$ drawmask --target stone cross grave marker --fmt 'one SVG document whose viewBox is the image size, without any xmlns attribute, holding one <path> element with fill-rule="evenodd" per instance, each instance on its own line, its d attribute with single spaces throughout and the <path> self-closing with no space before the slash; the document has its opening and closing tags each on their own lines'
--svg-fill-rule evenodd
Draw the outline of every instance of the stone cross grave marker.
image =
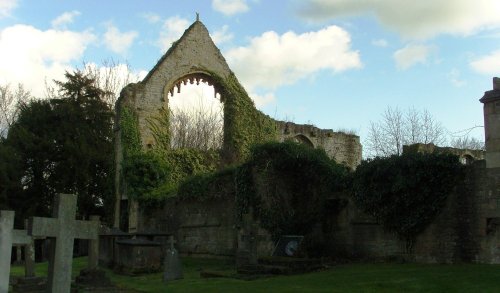
<svg viewBox="0 0 500 293">
<path fill-rule="evenodd" d="M 55 199 L 53 206 L 53 218 L 34 217 L 30 219 L 29 234 L 33 236 L 43 237 L 43 236 L 51 238 L 51 253 L 49 261 L 48 280 L 48 291 L 54 293 L 65 293 L 70 292 L 74 239 L 98 239 L 98 221 L 85 221 L 75 220 L 77 196 L 69 194 L 58 194 Z"/>
<path fill-rule="evenodd" d="M 13 229 L 14 223 L 14 219 L 15 211 L 10 211 L 2 210 L 0 213 L 0 293 L 8 292 L 10 269 L 10 264 L 11 258 L 12 246 L 18 244 L 28 245 L 32 243 L 32 238 L 28 235 L 26 230 L 21 230 Z"/>
</svg>

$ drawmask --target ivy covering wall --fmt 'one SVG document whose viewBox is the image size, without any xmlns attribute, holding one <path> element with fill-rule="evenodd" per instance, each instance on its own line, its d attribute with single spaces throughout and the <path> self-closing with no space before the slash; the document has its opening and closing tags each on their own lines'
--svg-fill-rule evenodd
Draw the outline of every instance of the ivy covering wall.
<svg viewBox="0 0 500 293">
<path fill-rule="evenodd" d="M 223 157 L 226 163 L 237 162 L 242 162 L 249 156 L 251 147 L 256 144 L 272 141 L 276 141 L 278 137 L 278 130 L 276 121 L 256 109 L 253 102 L 234 74 L 232 73 L 225 79 L 211 72 L 211 76 L 220 88 L 220 92 L 224 102 L 224 149 Z"/>
<path fill-rule="evenodd" d="M 147 125 L 155 141 L 154 146 L 150 149 L 143 149 L 140 138 L 137 115 L 132 108 L 126 105 L 120 105 L 120 118 L 121 140 L 123 152 L 122 174 L 126 187 L 127 196 L 137 200 L 141 203 L 157 202 L 176 195 L 178 191 L 179 184 L 191 176 L 197 175 L 205 180 L 212 177 L 207 174 L 216 170 L 242 162 L 249 157 L 251 147 L 256 144 L 271 141 L 276 141 L 278 136 L 276 121 L 256 109 L 254 104 L 232 72 L 227 78 L 223 78 L 213 73 L 207 73 L 213 80 L 221 94 L 224 104 L 224 145 L 222 150 L 215 150 L 203 151 L 195 149 L 170 149 L 169 112 L 167 108 L 161 108 L 158 114 L 146 118 Z M 224 170 L 222 174 L 228 174 Z"/>
<path fill-rule="evenodd" d="M 407 252 L 412 252 L 413 246 L 417 236 L 429 226 L 437 215 L 441 212 L 446 203 L 446 199 L 465 178 L 464 166 L 460 164 L 457 156 L 449 154 L 408 153 L 400 156 L 395 155 L 385 158 L 379 157 L 362 162 L 358 167 L 353 177 L 353 198 L 357 206 L 366 213 L 374 217 L 386 230 L 393 232 L 406 242 Z"/>
</svg>

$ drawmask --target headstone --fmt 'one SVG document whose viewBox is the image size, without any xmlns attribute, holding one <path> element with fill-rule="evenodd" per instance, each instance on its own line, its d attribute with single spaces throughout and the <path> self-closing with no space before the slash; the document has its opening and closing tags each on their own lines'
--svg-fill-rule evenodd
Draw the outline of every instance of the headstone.
<svg viewBox="0 0 500 293">
<path fill-rule="evenodd" d="M 258 255 L 257 251 L 258 239 L 258 231 L 259 225 L 254 221 L 253 217 L 253 213 L 251 210 L 250 213 L 243 215 L 243 228 L 239 236 L 238 248 L 237 265 L 239 267 L 249 265 L 258 265 Z"/>
<path fill-rule="evenodd" d="M 181 261 L 178 252 L 174 246 L 175 241 L 173 236 L 169 236 L 168 243 L 171 246 L 167 250 L 164 263 L 164 272 L 163 281 L 166 282 L 183 278 L 183 273 Z"/>
<path fill-rule="evenodd" d="M 21 230 L 13 229 L 14 219 L 15 212 L 2 210 L 0 213 L 0 293 L 7 292 L 9 284 L 10 268 L 11 255 L 12 251 L 12 246 L 17 244 L 21 244 L 25 245 L 31 243 L 32 243 L 32 238 L 28 235 L 26 230 Z"/>
<path fill-rule="evenodd" d="M 30 219 L 29 232 L 31 236 L 43 236 L 51 238 L 51 255 L 49 260 L 48 281 L 48 291 L 55 293 L 65 293 L 70 292 L 74 239 L 98 239 L 98 222 L 92 221 L 81 221 L 75 220 L 77 195 L 62 194 L 58 194 L 55 199 L 53 210 L 53 218 L 48 218 L 34 217 Z"/>
<path fill-rule="evenodd" d="M 296 254 L 302 242 L 304 237 L 299 235 L 285 235 L 281 236 L 278 242 L 272 255 L 273 256 L 280 256 L 291 257 L 296 256 Z"/>
</svg>

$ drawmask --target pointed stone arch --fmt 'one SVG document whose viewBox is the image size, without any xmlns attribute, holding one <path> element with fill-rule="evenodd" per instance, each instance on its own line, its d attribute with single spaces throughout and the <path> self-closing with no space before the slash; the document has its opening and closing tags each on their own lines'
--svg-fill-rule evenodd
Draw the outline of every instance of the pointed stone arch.
<svg viewBox="0 0 500 293">
<path fill-rule="evenodd" d="M 312 148 L 314 148 L 315 147 L 312 141 L 306 135 L 302 134 L 299 134 L 294 136 L 294 141 L 308 146 Z"/>
</svg>

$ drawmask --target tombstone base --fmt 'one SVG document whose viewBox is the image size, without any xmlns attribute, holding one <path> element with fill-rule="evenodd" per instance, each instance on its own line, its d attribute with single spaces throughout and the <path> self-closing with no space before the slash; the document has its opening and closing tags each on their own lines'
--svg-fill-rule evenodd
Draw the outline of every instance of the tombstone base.
<svg viewBox="0 0 500 293">
<path fill-rule="evenodd" d="M 159 242 L 151 241 L 144 239 L 126 239 L 116 241 L 117 247 L 117 253 L 116 264 L 114 268 L 114 272 L 127 275 L 136 275 L 160 272 L 162 267 L 161 259 L 161 245 Z"/>
<path fill-rule="evenodd" d="M 236 258 L 236 266 L 237 268 L 242 266 L 251 265 L 257 265 L 258 263 L 257 255 L 248 250 L 241 249 L 237 251 Z"/>
<path fill-rule="evenodd" d="M 113 287 L 113 286 L 109 278 L 106 276 L 105 271 L 97 269 L 84 269 L 80 271 L 80 275 L 75 278 L 75 284 L 81 287 L 90 288 L 100 288 Z"/>
<path fill-rule="evenodd" d="M 47 288 L 47 285 L 46 278 L 42 277 L 21 277 L 17 279 L 17 283 L 12 286 L 12 292 L 15 293 L 32 293 L 45 292 Z"/>
</svg>

